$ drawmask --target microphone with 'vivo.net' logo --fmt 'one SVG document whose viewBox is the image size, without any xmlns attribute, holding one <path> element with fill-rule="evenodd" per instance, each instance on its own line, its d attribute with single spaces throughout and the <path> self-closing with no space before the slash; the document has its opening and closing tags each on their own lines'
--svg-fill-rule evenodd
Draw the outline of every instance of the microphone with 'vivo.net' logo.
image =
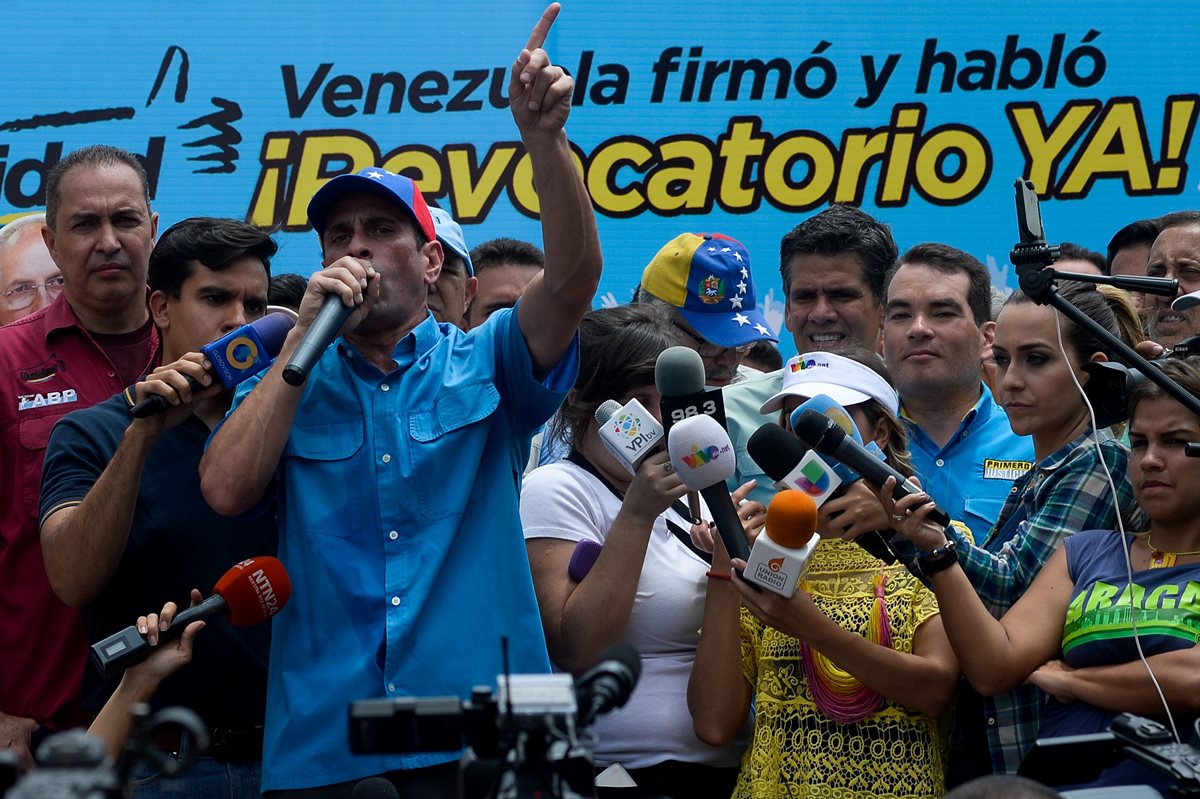
<svg viewBox="0 0 1200 799">
<path fill-rule="evenodd" d="M 684 484 L 702 496 L 713 516 L 714 522 L 730 557 L 745 560 L 749 555 L 749 548 L 742 526 L 725 483 L 735 470 L 735 461 L 732 442 L 724 428 L 711 416 L 700 415 L 687 418 L 672 426 L 668 435 L 668 452 L 673 466 Z"/>
</svg>

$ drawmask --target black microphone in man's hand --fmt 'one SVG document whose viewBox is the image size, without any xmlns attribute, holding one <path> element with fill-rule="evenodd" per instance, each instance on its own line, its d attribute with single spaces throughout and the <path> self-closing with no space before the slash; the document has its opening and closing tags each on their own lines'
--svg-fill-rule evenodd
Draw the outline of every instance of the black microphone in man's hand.
<svg viewBox="0 0 1200 799">
<path fill-rule="evenodd" d="M 338 294 L 328 294 L 325 298 L 324 302 L 283 370 L 283 379 L 291 386 L 301 386 L 306 380 L 308 375 L 328 347 L 332 343 L 347 320 L 357 307 L 357 305 L 346 306 Z"/>
<path fill-rule="evenodd" d="M 295 324 L 294 318 L 284 313 L 270 313 L 252 323 L 243 326 L 202 347 L 201 351 L 212 365 L 212 373 L 226 389 L 232 388 L 268 367 L 281 350 L 287 334 Z M 173 406 L 168 398 L 159 394 L 150 394 L 134 405 L 130 412 L 134 418 L 145 418 L 165 411 Z M 184 375 L 193 392 L 200 392 L 205 388 L 188 375 Z"/>
<path fill-rule="evenodd" d="M 814 494 L 822 480 L 839 479 L 836 474 L 815 455 L 807 463 L 803 463 L 809 450 L 797 437 L 776 424 L 768 423 L 759 428 L 748 440 L 748 454 L 779 487 L 800 490 L 813 497 L 819 508 L 826 496 Z M 881 531 L 869 531 L 855 538 L 854 542 L 876 558 L 890 565 L 896 562 L 897 558 Z M 835 497 L 845 492 L 841 485 L 829 495 Z"/>
<path fill-rule="evenodd" d="M 897 500 L 906 496 L 925 493 L 904 476 L 849 437 L 843 429 L 823 414 L 813 410 L 806 410 L 795 422 L 795 432 L 805 442 L 820 453 L 833 457 L 860 474 L 867 482 L 880 488 L 889 476 L 897 481 L 892 495 Z M 946 527 L 950 521 L 948 514 L 938 506 L 926 518 Z"/>
<path fill-rule="evenodd" d="M 226 572 L 213 587 L 213 595 L 199 604 L 177 613 L 168 629 L 159 634 L 160 643 L 178 637 L 191 622 L 210 619 L 227 613 L 234 626 L 250 626 L 268 620 L 290 600 L 291 586 L 287 572 L 280 561 L 271 556 L 259 556 L 240 562 Z M 91 661 L 106 679 L 148 658 L 153 649 L 135 626 L 131 626 L 91 646 Z"/>
</svg>

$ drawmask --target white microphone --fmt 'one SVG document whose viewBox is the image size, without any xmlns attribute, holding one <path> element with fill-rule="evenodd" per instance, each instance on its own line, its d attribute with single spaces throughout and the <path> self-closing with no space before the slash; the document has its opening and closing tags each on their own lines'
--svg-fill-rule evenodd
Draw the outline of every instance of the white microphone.
<svg viewBox="0 0 1200 799">
<path fill-rule="evenodd" d="M 1200 291 L 1196 291 L 1179 297 L 1172 301 L 1171 306 L 1172 310 L 1184 311 L 1200 305 Z"/>
<path fill-rule="evenodd" d="M 724 482 L 735 472 L 735 458 L 732 443 L 728 434 L 718 421 L 709 416 L 696 415 L 675 423 L 668 432 L 668 449 L 673 467 L 688 488 L 699 492 L 707 504 L 730 558 L 748 559 L 749 547 L 738 516 Z"/>
<path fill-rule="evenodd" d="M 791 597 L 795 592 L 797 584 L 804 574 L 815 549 L 821 540 L 815 532 L 817 521 L 817 505 L 809 495 L 800 490 L 782 490 L 773 497 L 768 507 L 765 529 L 756 538 L 743 575 L 745 580 L 785 597 Z"/>
<path fill-rule="evenodd" d="M 659 448 L 665 437 L 663 426 L 637 399 L 632 399 L 622 406 L 614 400 L 606 400 L 595 413 L 600 439 L 607 449 L 631 474 L 635 474 L 642 461 L 651 453 Z"/>
</svg>

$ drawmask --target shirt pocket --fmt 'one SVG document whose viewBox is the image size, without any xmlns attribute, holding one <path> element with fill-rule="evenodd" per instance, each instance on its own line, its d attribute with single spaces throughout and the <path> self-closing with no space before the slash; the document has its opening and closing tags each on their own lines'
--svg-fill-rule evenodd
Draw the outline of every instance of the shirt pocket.
<svg viewBox="0 0 1200 799">
<path fill-rule="evenodd" d="M 773 481 L 769 478 L 755 460 L 749 455 L 748 450 L 738 450 L 736 454 L 736 474 L 726 483 L 737 483 L 730 488 L 733 490 L 752 478 L 758 480 L 758 489 L 772 490 Z"/>
<path fill-rule="evenodd" d="M 964 519 L 960 520 L 972 530 L 976 538 L 976 544 L 981 545 L 999 518 L 1005 499 L 1001 497 L 988 497 L 968 496 L 963 499 Z"/>
<path fill-rule="evenodd" d="M 418 506 L 423 516 L 429 519 L 442 519 L 463 513 L 470 498 L 477 474 L 484 469 L 495 475 L 494 467 L 485 463 L 485 454 L 507 456 L 507 450 L 486 453 L 486 447 L 492 432 L 487 426 L 476 424 L 492 415 L 499 406 L 500 394 L 491 380 L 463 384 L 440 392 L 432 402 L 413 409 L 408 413 L 409 455 L 410 474 L 419 482 Z"/>
<path fill-rule="evenodd" d="M 39 416 L 32 418 L 20 418 L 19 422 L 20 462 L 23 510 L 26 515 L 35 518 L 39 517 L 39 509 L 42 469 L 49 438 L 54 424 L 64 415 L 60 413 Z"/>
<path fill-rule="evenodd" d="M 350 421 L 293 426 L 283 455 L 288 460 L 284 472 L 287 481 L 285 502 L 291 512 L 301 514 L 303 530 L 339 538 L 347 538 L 362 530 L 373 499 L 369 488 L 375 481 L 373 468 L 363 455 L 364 423 L 360 418 Z"/>
</svg>

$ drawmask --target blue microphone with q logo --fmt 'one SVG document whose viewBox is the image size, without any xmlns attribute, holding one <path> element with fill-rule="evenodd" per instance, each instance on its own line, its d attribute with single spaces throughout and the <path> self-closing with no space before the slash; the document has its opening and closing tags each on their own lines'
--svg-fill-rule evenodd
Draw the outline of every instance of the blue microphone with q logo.
<svg viewBox="0 0 1200 799">
<path fill-rule="evenodd" d="M 295 324 L 294 318 L 287 313 L 270 313 L 253 323 L 245 325 L 202 347 L 201 351 L 212 364 L 212 372 L 226 389 L 230 389 L 267 368 L 280 351 L 288 333 Z M 133 418 L 144 418 L 164 411 L 171 407 L 170 401 L 162 395 L 155 394 L 147 397 L 130 408 Z M 200 386 L 189 378 L 194 391 L 202 390 Z"/>
</svg>

